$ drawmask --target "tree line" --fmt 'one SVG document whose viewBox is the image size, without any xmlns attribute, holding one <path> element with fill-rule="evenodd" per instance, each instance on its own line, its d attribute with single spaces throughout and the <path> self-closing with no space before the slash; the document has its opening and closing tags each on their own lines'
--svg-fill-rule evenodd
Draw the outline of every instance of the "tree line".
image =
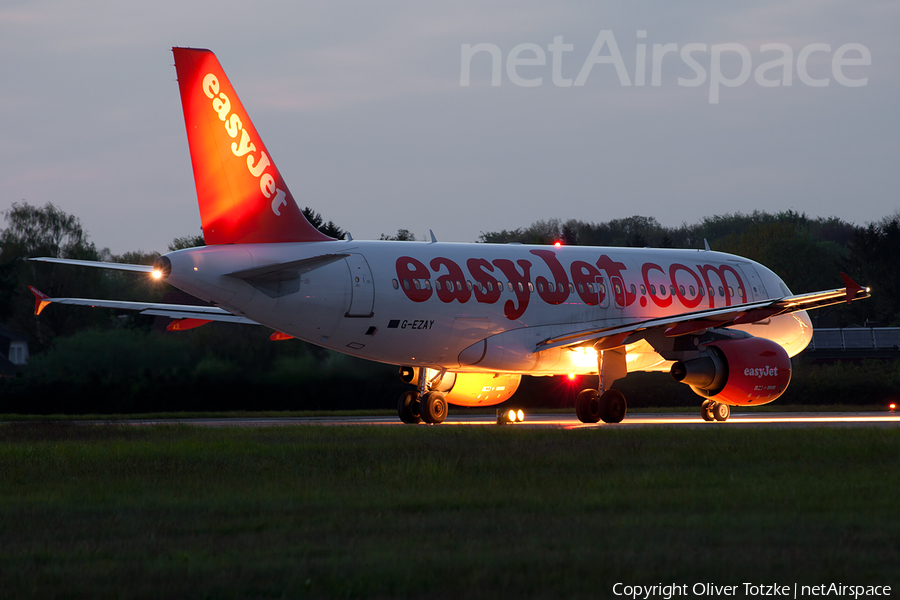
<svg viewBox="0 0 900 600">
<path fill-rule="evenodd" d="M 480 240 L 486 243 L 503 243 L 552 244 L 558 241 L 566 245 L 674 248 L 703 248 L 706 243 L 714 250 L 739 255 L 763 264 L 780 276 L 795 294 L 843 287 L 839 272 L 845 272 L 860 284 L 870 286 L 874 291 L 871 299 L 838 309 L 826 309 L 813 314 L 820 326 L 842 326 L 861 325 L 900 326 L 900 211 L 875 222 L 860 226 L 832 217 L 812 217 L 790 210 L 777 213 L 755 211 L 749 214 L 735 213 L 705 217 L 699 223 L 669 227 L 663 226 L 653 217 L 636 216 L 597 223 L 574 220 L 551 219 L 538 221 L 527 227 L 481 233 Z"/>
<path fill-rule="evenodd" d="M 118 255 L 96 247 L 79 221 L 51 204 L 39 207 L 17 202 L 3 214 L 7 225 L 0 233 L 0 323 L 27 339 L 32 355 L 27 366 L 16 378 L 0 380 L 0 412 L 137 412 L 160 410 L 391 408 L 403 389 L 393 367 L 352 359 L 297 340 L 271 342 L 264 327 L 213 323 L 194 330 L 167 334 L 156 318 L 104 309 L 54 305 L 35 317 L 33 296 L 25 286 L 32 285 L 53 297 L 81 297 L 159 302 L 171 287 L 136 273 L 31 262 L 25 258 L 41 256 L 152 265 L 160 253 L 137 250 Z M 900 262 L 900 213 L 860 226 L 832 218 L 812 218 L 790 210 L 774 214 L 758 212 L 710 216 L 696 224 L 665 228 L 652 217 L 638 216 L 598 223 L 549 219 L 518 229 L 481 233 L 480 242 L 585 245 L 703 248 L 707 242 L 713 249 L 745 256 L 769 267 L 796 293 L 840 287 L 840 270 L 874 290 L 871 300 L 816 312 L 817 326 L 879 325 L 900 327 Z M 686 387 L 654 379 L 654 385 L 628 392 L 637 404 L 659 402 L 661 393 L 670 404 L 691 404 L 695 399 Z M 516 402 L 540 406 L 572 400 L 549 383 L 538 379 L 524 384 Z M 340 239 L 346 232 L 308 207 L 303 214 L 323 233 Z M 173 238 L 168 251 L 203 245 L 202 235 Z M 381 239 L 416 240 L 409 230 L 399 229 L 396 235 L 381 235 Z M 895 392 L 900 376 L 892 365 L 889 388 Z M 866 372 L 860 380 L 872 381 L 872 373 Z"/>
</svg>

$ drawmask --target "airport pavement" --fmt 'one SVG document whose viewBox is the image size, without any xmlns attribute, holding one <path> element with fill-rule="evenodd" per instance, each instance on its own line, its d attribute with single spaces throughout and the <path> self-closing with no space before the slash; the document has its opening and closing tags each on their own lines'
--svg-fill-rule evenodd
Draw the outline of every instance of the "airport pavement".
<svg viewBox="0 0 900 600">
<path fill-rule="evenodd" d="M 886 412 L 838 412 L 733 413 L 727 422 L 704 422 L 697 413 L 629 413 L 620 424 L 585 424 L 580 422 L 573 413 L 563 413 L 525 415 L 525 422 L 506 426 L 525 427 L 550 427 L 567 429 L 607 427 L 841 427 L 875 426 L 888 427 L 900 427 L 900 413 Z M 146 420 L 117 420 L 116 423 L 136 425 L 176 424 L 211 427 L 257 427 L 299 425 L 344 426 L 361 425 L 398 426 L 402 424 L 396 416 L 337 416 L 266 418 L 201 418 Z M 454 415 L 452 411 L 442 426 L 479 425 L 496 425 L 496 416 L 491 414 L 464 414 Z"/>
</svg>

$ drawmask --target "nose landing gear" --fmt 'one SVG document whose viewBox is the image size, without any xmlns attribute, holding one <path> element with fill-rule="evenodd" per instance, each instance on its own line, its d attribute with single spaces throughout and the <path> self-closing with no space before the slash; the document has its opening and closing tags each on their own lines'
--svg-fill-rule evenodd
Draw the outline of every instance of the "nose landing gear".
<svg viewBox="0 0 900 600">
<path fill-rule="evenodd" d="M 418 390 L 405 392 L 398 401 L 398 413 L 402 422 L 406 424 L 417 424 L 423 422 L 430 424 L 440 424 L 446 419 L 448 412 L 448 403 L 442 392 L 432 389 L 440 384 L 446 371 L 442 368 L 437 375 L 429 380 L 425 375 L 426 368 L 417 368 L 418 373 L 407 366 L 401 369 L 401 378 L 410 383 L 416 383 Z"/>
</svg>

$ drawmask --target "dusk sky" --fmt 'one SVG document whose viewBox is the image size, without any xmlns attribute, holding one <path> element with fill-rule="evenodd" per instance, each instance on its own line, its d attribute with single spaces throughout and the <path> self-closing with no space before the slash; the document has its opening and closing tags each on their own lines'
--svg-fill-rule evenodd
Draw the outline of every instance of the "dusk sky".
<svg viewBox="0 0 900 600">
<path fill-rule="evenodd" d="M 200 222 L 171 49 L 174 45 L 214 50 L 300 206 L 310 206 L 362 240 L 407 228 L 423 239 L 432 228 L 440 241 L 477 241 L 480 232 L 527 226 L 536 220 L 554 218 L 599 222 L 636 215 L 652 216 L 668 227 L 722 213 L 791 210 L 864 224 L 900 211 L 900 43 L 900 4 L 894 0 L 725 3 L 710 0 L 688 4 L 662 1 L 246 2 L 5 1 L 0 9 L 0 212 L 21 201 L 40 206 L 50 202 L 81 219 L 93 242 L 118 254 L 131 250 L 164 251 L 173 238 L 200 233 Z"/>
</svg>

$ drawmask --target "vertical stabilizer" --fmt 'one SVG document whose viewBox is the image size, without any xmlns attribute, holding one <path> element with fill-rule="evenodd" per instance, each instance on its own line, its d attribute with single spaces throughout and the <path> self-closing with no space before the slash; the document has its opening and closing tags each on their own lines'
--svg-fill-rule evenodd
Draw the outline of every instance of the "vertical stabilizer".
<svg viewBox="0 0 900 600">
<path fill-rule="evenodd" d="M 333 240 L 314 228 L 302 214 L 214 54 L 208 50 L 199 49 L 173 48 L 174 57 L 185 120 L 205 242 L 209 245 L 243 243 L 302 242 Z"/>
</svg>

